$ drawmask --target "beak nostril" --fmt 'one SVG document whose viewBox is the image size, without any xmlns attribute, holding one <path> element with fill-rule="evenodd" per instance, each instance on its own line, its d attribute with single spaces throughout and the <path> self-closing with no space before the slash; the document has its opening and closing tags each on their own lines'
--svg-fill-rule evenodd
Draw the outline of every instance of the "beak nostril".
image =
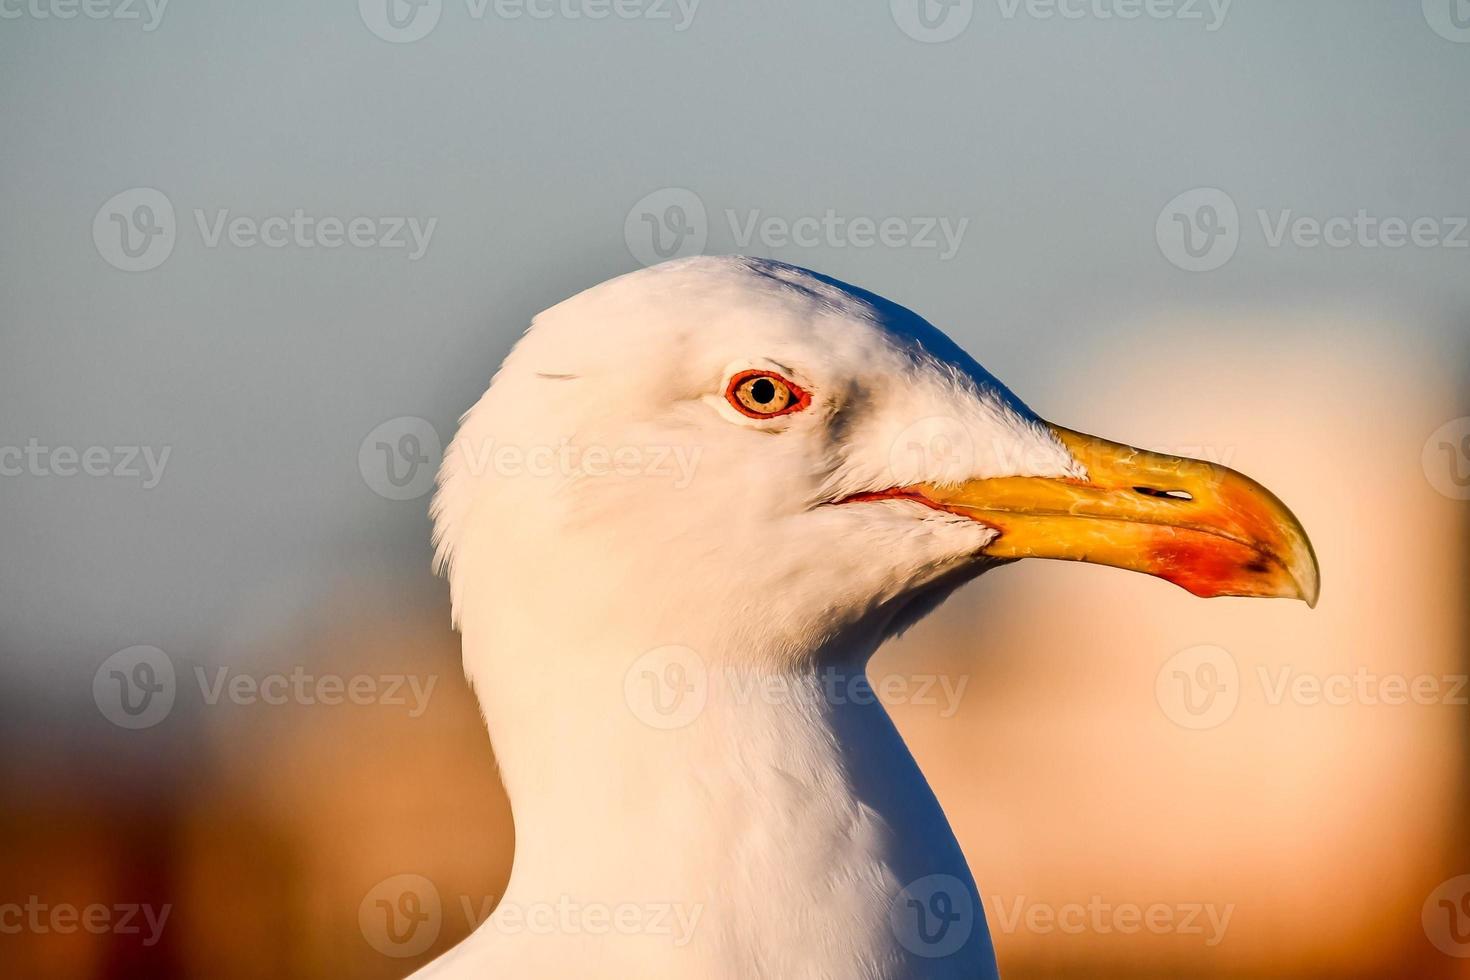
<svg viewBox="0 0 1470 980">
<path fill-rule="evenodd" d="M 1143 486 L 1136 486 L 1132 489 L 1138 493 L 1150 497 L 1183 501 L 1191 501 L 1195 498 L 1188 491 L 1177 490 L 1164 490 Z"/>
</svg>

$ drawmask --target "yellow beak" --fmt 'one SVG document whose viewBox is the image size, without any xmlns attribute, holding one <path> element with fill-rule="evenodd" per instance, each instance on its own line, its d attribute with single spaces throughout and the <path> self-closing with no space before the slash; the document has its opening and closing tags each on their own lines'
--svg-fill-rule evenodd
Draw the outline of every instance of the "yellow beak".
<svg viewBox="0 0 1470 980">
<path fill-rule="evenodd" d="M 995 527 L 1000 534 L 984 553 L 1002 559 L 1037 557 L 1090 562 L 1143 572 L 1171 581 L 1198 596 L 1296 597 L 1315 607 L 1321 587 L 1317 558 L 1301 524 L 1282 502 L 1260 484 L 1229 468 L 1201 461 L 1153 453 L 1055 427 L 1054 434 L 1086 469 L 1086 480 L 1027 477 L 987 478 L 949 487 L 926 485 L 911 489 L 939 506 Z"/>
</svg>

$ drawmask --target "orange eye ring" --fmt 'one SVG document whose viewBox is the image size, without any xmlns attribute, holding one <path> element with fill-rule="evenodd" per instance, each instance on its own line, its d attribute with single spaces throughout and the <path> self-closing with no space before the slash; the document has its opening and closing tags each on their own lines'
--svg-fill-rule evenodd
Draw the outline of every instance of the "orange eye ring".
<svg viewBox="0 0 1470 980">
<path fill-rule="evenodd" d="M 770 370 L 745 370 L 732 377 L 724 394 L 730 405 L 745 416 L 756 419 L 771 419 L 803 410 L 811 404 L 811 395 L 793 382 Z"/>
</svg>

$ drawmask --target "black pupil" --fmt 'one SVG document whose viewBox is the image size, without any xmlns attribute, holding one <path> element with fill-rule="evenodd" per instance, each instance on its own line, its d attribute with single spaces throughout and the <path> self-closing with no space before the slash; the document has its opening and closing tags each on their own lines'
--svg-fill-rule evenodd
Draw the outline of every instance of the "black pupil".
<svg viewBox="0 0 1470 980">
<path fill-rule="evenodd" d="M 776 398 L 776 386 L 770 379 L 761 378 L 752 383 L 751 394 L 754 401 L 763 405 L 768 404 Z"/>
</svg>

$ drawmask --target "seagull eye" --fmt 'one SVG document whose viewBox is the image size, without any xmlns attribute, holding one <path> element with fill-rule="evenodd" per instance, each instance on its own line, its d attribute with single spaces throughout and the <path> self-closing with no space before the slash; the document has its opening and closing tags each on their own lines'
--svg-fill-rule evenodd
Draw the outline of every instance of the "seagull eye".
<svg viewBox="0 0 1470 980">
<path fill-rule="evenodd" d="M 726 398 L 736 410 L 751 418 L 767 419 L 799 411 L 811 403 L 810 395 L 795 384 L 771 371 L 752 370 L 739 373 L 732 378 L 726 392 Z"/>
</svg>

